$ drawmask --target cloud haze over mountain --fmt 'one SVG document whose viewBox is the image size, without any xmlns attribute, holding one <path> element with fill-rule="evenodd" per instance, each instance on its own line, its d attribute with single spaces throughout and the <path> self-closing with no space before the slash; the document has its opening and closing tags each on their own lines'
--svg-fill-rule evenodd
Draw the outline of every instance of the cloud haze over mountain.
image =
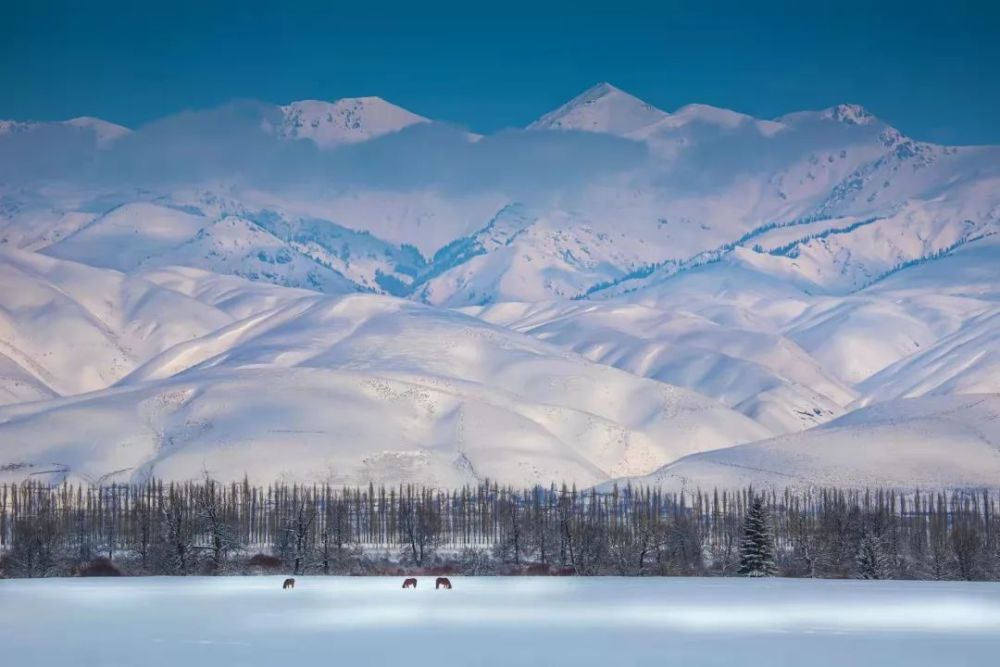
<svg viewBox="0 0 1000 667">
<path fill-rule="evenodd" d="M 553 133 L 511 129 L 489 137 L 475 137 L 461 129 L 438 123 L 421 123 L 393 130 L 364 142 L 319 147 L 312 139 L 287 139 L 280 130 L 286 121 L 280 107 L 248 101 L 199 112 L 185 112 L 147 124 L 107 145 L 99 145 L 92 129 L 45 123 L 23 131 L 0 136 L 0 173 L 9 184 L 30 185 L 40 180 L 59 180 L 89 188 L 136 187 L 171 187 L 213 182 L 249 187 L 289 187 L 333 191 L 352 187 L 395 188 L 433 187 L 452 192 L 473 192 L 499 188 L 518 196 L 534 197 L 585 187 L 594 180 L 644 165 L 648 153 L 644 143 L 616 137 L 582 132 Z"/>
</svg>

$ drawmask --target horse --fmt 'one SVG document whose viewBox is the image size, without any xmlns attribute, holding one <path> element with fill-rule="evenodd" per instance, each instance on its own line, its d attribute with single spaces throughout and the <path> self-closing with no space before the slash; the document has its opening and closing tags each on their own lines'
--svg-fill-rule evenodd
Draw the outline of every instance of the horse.
<svg viewBox="0 0 1000 667">
<path fill-rule="evenodd" d="M 445 577 L 439 577 L 436 579 L 435 590 L 442 587 L 449 590 L 453 587 L 449 579 Z"/>
<path fill-rule="evenodd" d="M 294 589 L 295 585 L 295 578 L 288 578 L 283 581 L 282 589 Z"/>
<path fill-rule="evenodd" d="M 412 588 L 416 589 L 417 585 L 417 578 L 408 578 L 404 580 L 402 587 L 403 589 Z"/>
</svg>

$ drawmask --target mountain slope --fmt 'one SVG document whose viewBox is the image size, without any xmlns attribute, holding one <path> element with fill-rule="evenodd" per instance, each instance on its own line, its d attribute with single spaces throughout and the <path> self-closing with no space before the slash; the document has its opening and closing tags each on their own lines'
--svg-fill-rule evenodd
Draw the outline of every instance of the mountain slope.
<svg viewBox="0 0 1000 667">
<path fill-rule="evenodd" d="M 529 125 L 529 129 L 538 130 L 573 130 L 604 133 L 626 136 L 644 129 L 666 118 L 669 115 L 605 82 L 601 82 L 571 100 L 564 105 L 548 113 Z"/>
<path fill-rule="evenodd" d="M 565 478 L 587 484 L 642 473 L 688 453 L 783 434 L 818 443 L 816 453 L 778 447 L 761 480 L 780 473 L 847 484 L 862 480 L 929 480 L 935 457 L 949 457 L 950 436 L 961 450 L 940 482 L 975 478 L 962 464 L 992 465 L 967 432 L 937 420 L 922 434 L 888 420 L 1000 390 L 997 328 L 1000 303 L 1000 147 L 943 147 L 908 137 L 856 104 L 765 119 L 697 103 L 668 113 L 602 83 L 523 129 L 474 138 L 375 98 L 275 105 L 240 103 L 168 117 L 131 132 L 89 117 L 60 123 L 0 123 L 0 245 L 0 320 L 0 429 L 28 464 L 63 463 L 90 479 L 124 468 L 123 477 L 159 472 L 188 477 L 198 468 L 287 470 L 290 478 L 337 478 L 459 482 L 487 475 L 520 483 Z M 886 441 L 886 456 L 867 456 L 859 444 L 868 432 Z M 988 436 L 983 408 L 952 405 Z M 842 448 L 858 465 L 836 459 Z"/>
<path fill-rule="evenodd" d="M 63 121 L 45 122 L 0 120 L 0 135 L 30 132 L 46 126 L 57 125 L 79 128 L 92 133 L 97 147 L 102 148 L 107 147 L 116 140 L 132 132 L 129 128 L 94 117 L 82 116 Z"/>
<path fill-rule="evenodd" d="M 356 286 L 337 271 L 305 255 L 254 223 L 238 217 L 228 216 L 215 221 L 202 228 L 190 239 L 174 248 L 152 257 L 142 263 L 141 269 L 178 265 L 199 268 L 217 273 L 238 276 L 251 280 L 333 294 L 354 292 Z"/>
<path fill-rule="evenodd" d="M 397 131 L 414 124 L 428 122 L 428 119 L 376 97 L 345 98 L 332 102 L 313 100 L 296 101 L 281 107 L 284 122 L 278 129 L 279 137 L 310 140 L 322 148 L 329 148 L 344 144 L 360 142 L 389 133 Z"/>
<path fill-rule="evenodd" d="M 618 302 L 599 303 L 574 302 L 538 304 L 502 304 L 485 308 L 466 310 L 488 321 L 523 332 L 574 351 L 594 361 L 610 365 L 644 377 L 682 386 L 712 397 L 754 419 L 776 433 L 798 431 L 840 415 L 857 394 L 825 373 L 814 359 L 788 339 L 778 335 L 724 325 L 694 314 Z"/>
<path fill-rule="evenodd" d="M 145 202 L 134 202 L 115 207 L 56 243 L 45 248 L 43 252 L 53 257 L 126 272 L 134 270 L 144 262 L 180 245 L 195 236 L 209 221 L 203 216 L 166 206 Z"/>
<path fill-rule="evenodd" d="M 210 221 L 229 214 L 261 223 L 271 217 L 288 225 L 288 235 L 267 228 L 285 243 L 342 273 L 359 287 L 450 306 L 577 297 L 606 298 L 652 286 L 676 273 L 708 262 L 755 262 L 755 268 L 810 290 L 846 294 L 881 280 L 903 266 L 943 255 L 1000 230 L 1000 149 L 993 147 L 944 147 L 910 139 L 856 104 L 792 114 L 770 121 L 704 105 L 688 105 L 669 115 L 607 84 L 600 84 L 534 123 L 530 132 L 506 132 L 472 144 L 450 133 L 422 132 L 369 141 L 426 121 L 377 98 L 295 103 L 284 108 L 253 109 L 254 124 L 239 116 L 247 136 L 226 137 L 206 150 L 172 153 L 140 129 L 122 143 L 157 154 L 127 156 L 141 164 L 173 159 L 184 163 L 164 166 L 164 174 L 193 174 L 194 182 L 153 184 L 159 199 L 186 211 L 196 208 Z M 460 244 L 475 245 L 499 211 L 521 209 L 528 225 L 501 243 L 484 244 L 416 278 L 421 262 Z M 238 123 L 223 112 L 169 122 L 169 145 L 191 140 L 184 131 L 218 132 Z M 227 155 L 240 157 L 225 173 L 259 162 L 263 172 L 250 171 L 253 186 L 210 179 L 188 165 L 191 160 L 225 164 Z M 351 142 L 349 157 L 336 158 L 342 151 L 301 151 L 258 134 L 270 122 L 282 138 L 304 137 L 334 147 Z M 44 235 L 59 255 L 86 261 L 100 252 L 70 254 L 68 247 L 96 234 L 85 229 L 68 241 L 69 222 Z M 133 209 L 124 190 L 112 189 L 125 203 L 121 213 L 100 211 L 111 218 L 132 212 L 137 220 L 123 221 L 121 232 L 127 235 L 153 212 Z M 554 155 L 580 156 L 521 182 L 509 180 L 510 173 L 526 171 Z M 41 243 L 32 232 L 13 230 L 34 225 L 26 218 L 4 226 L 4 235 L 20 244 Z M 65 215 L 83 215 L 81 201 L 52 202 Z M 621 165 L 603 172 L 571 174 L 579 164 Z M 27 199 L 22 188 L 5 194 L 13 211 Z M 51 143 L 14 147 L 20 152 L 53 153 Z M 595 144 L 595 133 L 627 138 Z M 317 177 L 322 187 L 296 184 Z M 52 198 L 50 187 L 38 199 Z"/>
<path fill-rule="evenodd" d="M 57 393 L 37 376 L 4 354 L 0 353 L 0 405 L 4 405 L 50 399 L 56 397 Z M 9 344 L 0 339 L 0 349 L 10 349 Z M 17 350 L 12 353 L 17 354 Z"/>
<path fill-rule="evenodd" d="M 859 390 L 867 395 L 866 402 L 891 398 L 905 398 L 929 395 L 991 393 L 1000 393 L 1000 306 L 988 312 L 970 319 L 957 331 L 937 341 L 927 349 L 905 357 L 895 364 L 870 377 L 859 385 Z"/>
<path fill-rule="evenodd" d="M 225 312 L 151 283 L 111 271 L 18 251 L 0 251 L 0 365 L 6 378 L 8 400 L 75 394 L 105 388 L 123 377 L 152 356 L 176 344 L 201 336 L 233 321 Z"/>
<path fill-rule="evenodd" d="M 359 295 L 335 299 L 315 297 L 248 318 L 162 353 L 111 389 L 74 398 L 0 410 L 0 437 L 5 442 L 4 463 L 16 477 L 54 467 L 71 476 L 94 479 L 120 470 L 125 477 L 161 474 L 171 478 L 196 478 L 206 469 L 224 479 L 240 479 L 244 473 L 261 482 L 279 473 L 291 479 L 365 483 L 371 476 L 394 484 L 409 481 L 450 484 L 485 478 L 520 484 L 567 478 L 590 485 L 618 475 L 648 470 L 684 454 L 759 438 L 767 432 L 750 420 L 696 394 L 591 363 L 526 337 L 462 316 L 383 297 Z M 89 413 L 103 416 L 78 427 Z"/>
<path fill-rule="evenodd" d="M 945 397 L 941 396 L 887 402 L 863 408 L 829 423 L 804 432 L 757 443 L 694 455 L 669 465 L 648 476 L 631 480 L 634 484 L 647 484 L 669 489 L 768 487 L 778 488 L 839 487 L 887 487 L 909 491 L 920 489 L 994 487 L 1000 476 L 1000 394 Z"/>
</svg>

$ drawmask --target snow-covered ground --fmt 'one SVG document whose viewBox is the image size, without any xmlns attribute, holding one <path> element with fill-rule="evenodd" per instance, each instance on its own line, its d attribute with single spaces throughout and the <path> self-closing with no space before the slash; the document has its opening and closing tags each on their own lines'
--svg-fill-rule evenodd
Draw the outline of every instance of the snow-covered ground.
<svg viewBox="0 0 1000 667">
<path fill-rule="evenodd" d="M 1000 585 L 994 583 L 886 582 L 797 580 L 560 578 L 453 578 L 454 590 L 433 590 L 433 578 L 423 577 L 417 590 L 401 590 L 401 578 L 298 578 L 295 590 L 283 591 L 278 577 L 226 578 L 143 578 L 112 580 L 0 580 L 0 657 L 11 667 L 213 666 L 338 665 L 545 665 L 812 666 L 979 666 L 993 664 L 1000 649 Z"/>
</svg>

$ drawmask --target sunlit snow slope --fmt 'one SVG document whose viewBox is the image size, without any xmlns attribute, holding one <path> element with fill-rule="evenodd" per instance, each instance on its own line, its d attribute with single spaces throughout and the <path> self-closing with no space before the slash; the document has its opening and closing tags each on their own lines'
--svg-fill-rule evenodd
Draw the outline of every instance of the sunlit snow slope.
<svg viewBox="0 0 1000 667">
<path fill-rule="evenodd" d="M 688 457 L 662 468 L 652 474 L 628 481 L 674 490 L 687 489 L 735 488 L 751 485 L 779 488 L 791 487 L 802 488 L 828 486 L 897 488 L 903 490 L 950 488 L 993 488 L 1000 477 L 1000 394 L 941 396 L 885 402 L 863 408 L 827 424 L 802 433 Z"/>
<path fill-rule="evenodd" d="M 170 478 L 193 478 L 206 471 L 222 479 L 238 479 L 247 474 L 260 483 L 275 477 L 344 483 L 417 481 L 448 486 L 489 478 L 508 483 L 546 483 L 554 479 L 590 484 L 655 468 L 684 454 L 759 439 L 768 431 L 749 419 L 697 394 L 600 365 L 521 335 L 464 316 L 385 297 L 359 295 L 340 298 L 308 297 L 250 316 L 160 354 L 110 389 L 61 400 L 0 409 L 0 439 L 4 444 L 0 463 L 12 478 L 51 471 L 51 478 L 120 479 L 160 475 Z"/>
</svg>

